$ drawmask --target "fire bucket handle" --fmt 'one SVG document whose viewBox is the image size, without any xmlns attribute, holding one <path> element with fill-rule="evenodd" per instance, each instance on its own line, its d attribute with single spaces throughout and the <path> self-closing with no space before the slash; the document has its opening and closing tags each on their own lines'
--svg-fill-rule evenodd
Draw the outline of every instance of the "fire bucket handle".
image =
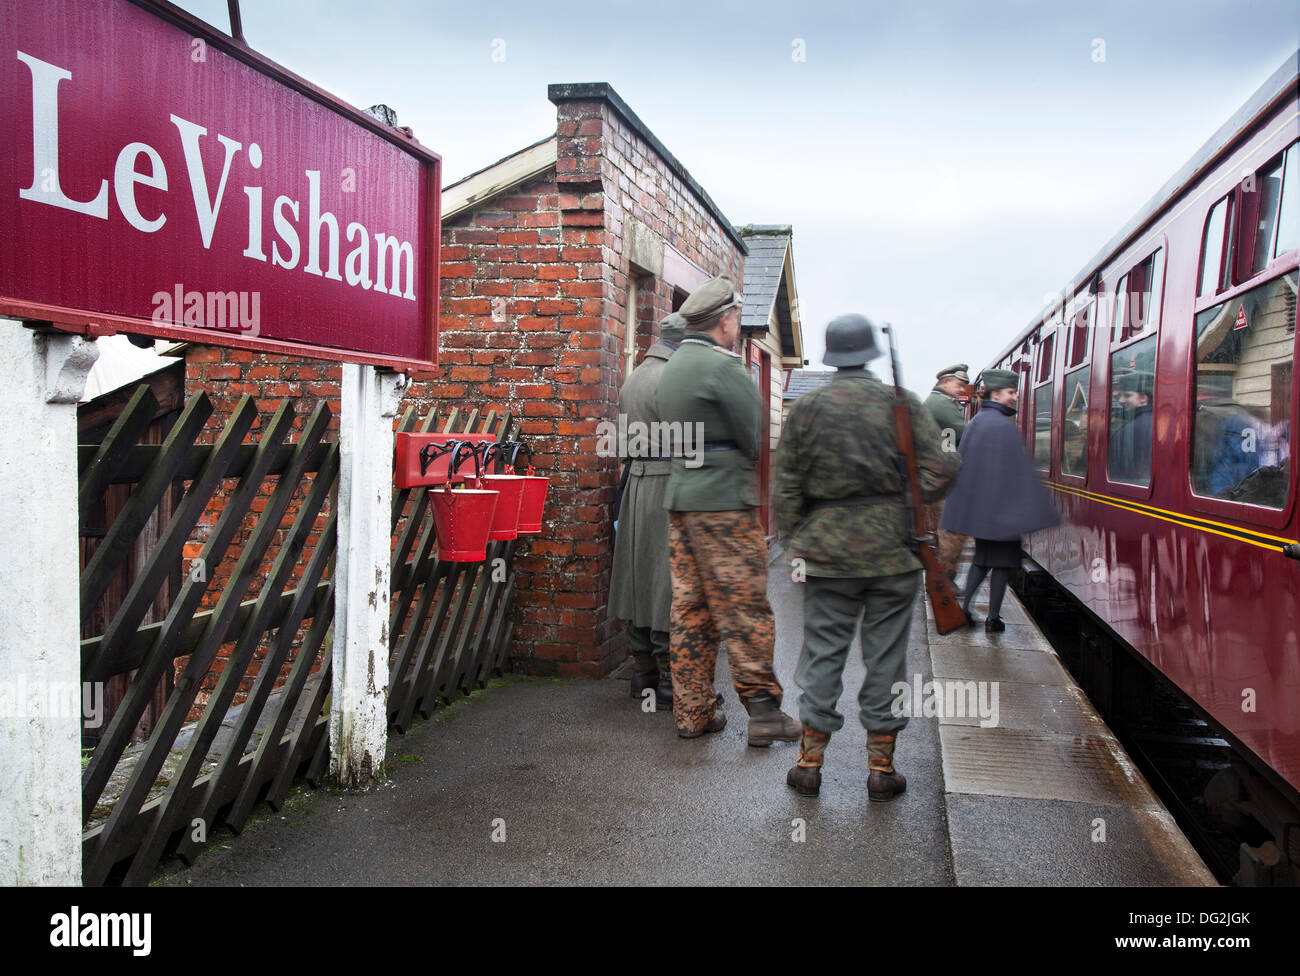
<svg viewBox="0 0 1300 976">
<path fill-rule="evenodd" d="M 531 451 L 524 441 L 520 440 L 515 442 L 509 442 L 513 449 L 506 467 L 506 473 L 513 474 L 516 469 L 516 463 L 519 452 L 522 449 L 528 457 L 528 465 L 527 474 L 531 476 L 534 472 Z"/>
<path fill-rule="evenodd" d="M 466 441 L 454 441 L 449 443 L 455 445 L 452 452 L 452 456 L 449 466 L 449 479 L 454 476 L 464 459 L 461 455 L 462 449 L 467 449 L 469 454 L 474 460 L 475 473 L 473 483 L 476 488 L 481 488 L 483 471 L 480 462 L 480 455 L 481 445 L 476 445 Z"/>
<path fill-rule="evenodd" d="M 483 451 L 483 466 L 485 474 L 490 473 L 491 466 L 505 463 L 503 448 L 510 446 L 511 442 L 489 442 L 482 445 Z"/>
<path fill-rule="evenodd" d="M 422 476 L 426 475 L 429 468 L 435 460 L 455 450 L 457 441 L 451 441 L 443 444 L 439 444 L 431 442 L 424 445 L 419 452 L 419 458 Z"/>
</svg>

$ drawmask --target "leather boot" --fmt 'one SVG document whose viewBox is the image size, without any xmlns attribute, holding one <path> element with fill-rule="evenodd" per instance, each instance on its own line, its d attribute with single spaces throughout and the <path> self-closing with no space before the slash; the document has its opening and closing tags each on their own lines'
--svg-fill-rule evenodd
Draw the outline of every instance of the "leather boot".
<svg viewBox="0 0 1300 976">
<path fill-rule="evenodd" d="M 633 673 L 630 683 L 630 693 L 633 698 L 641 698 L 645 689 L 657 689 L 660 683 L 660 676 L 657 670 L 650 671 L 638 672 Z"/>
<path fill-rule="evenodd" d="M 671 661 L 666 653 L 656 653 L 655 658 L 659 675 L 659 680 L 656 690 L 656 711 L 673 711 L 673 685 L 671 673 Z"/>
<path fill-rule="evenodd" d="M 693 731 L 684 731 L 679 729 L 678 733 L 679 737 L 686 739 L 691 739 L 699 737 L 706 733 L 715 733 L 720 732 L 726 727 L 726 716 L 722 711 L 716 710 L 714 714 L 701 730 Z"/>
<path fill-rule="evenodd" d="M 830 738 L 829 734 L 805 727 L 802 733 L 799 756 L 795 766 L 790 769 L 787 775 L 787 785 L 794 788 L 802 796 L 818 796 L 820 786 L 824 752 Z"/>
<path fill-rule="evenodd" d="M 748 699 L 743 699 L 743 703 L 750 717 L 748 728 L 748 745 L 755 747 L 768 747 L 775 741 L 799 741 L 803 730 L 801 724 L 781 711 L 775 699 L 769 695 L 761 695 Z"/>
<path fill-rule="evenodd" d="M 873 802 L 883 802 L 891 800 L 906 790 L 906 777 L 894 770 L 893 759 L 895 744 L 895 733 L 869 732 L 867 745 L 870 771 L 868 781 L 869 800 Z"/>
<path fill-rule="evenodd" d="M 671 681 L 663 681 L 662 679 L 656 688 L 655 696 L 656 700 L 656 710 L 661 711 L 672 711 L 674 698 L 673 693 L 673 689 Z"/>
</svg>

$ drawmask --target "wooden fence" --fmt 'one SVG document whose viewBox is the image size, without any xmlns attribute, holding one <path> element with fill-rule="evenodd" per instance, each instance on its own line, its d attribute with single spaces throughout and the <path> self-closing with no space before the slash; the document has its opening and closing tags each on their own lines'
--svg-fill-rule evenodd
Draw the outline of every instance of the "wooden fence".
<svg viewBox="0 0 1300 976">
<path fill-rule="evenodd" d="M 80 581 L 83 624 L 108 619 L 103 632 L 81 640 L 83 682 L 130 676 L 125 693 L 95 740 L 83 773 L 83 877 L 86 884 L 147 884 L 161 858 L 173 852 L 188 862 L 221 825 L 238 832 L 262 799 L 277 809 L 297 778 L 318 784 L 326 768 L 337 505 L 338 442 L 327 438 L 332 411 L 322 401 L 306 419 L 296 441 L 290 441 L 296 411 L 286 400 L 262 426 L 256 443 L 245 443 L 259 416 L 251 397 L 242 398 L 213 444 L 196 443 L 214 409 L 202 392 L 188 402 L 161 445 L 141 443 L 159 407 L 148 386 L 139 387 L 100 444 L 81 446 L 79 503 L 84 523 L 112 486 L 130 485 L 130 493 L 86 560 Z M 397 730 L 503 669 L 509 649 L 513 542 L 491 543 L 484 564 L 447 563 L 437 559 L 435 531 L 426 490 L 394 492 L 389 718 Z M 470 414 L 458 428 L 459 410 L 451 410 L 441 429 L 506 436 L 511 418 Z M 433 411 L 422 422 L 408 409 L 398 430 L 436 429 Z M 131 741 L 149 707 L 156 709 L 146 743 Z M 168 600 L 162 620 L 145 622 L 161 594 Z M 138 540 L 148 527 L 152 549 L 140 563 Z M 185 551 L 201 539 L 201 555 L 185 565 Z M 133 577 L 123 583 L 122 568 L 132 559 Z"/>
</svg>

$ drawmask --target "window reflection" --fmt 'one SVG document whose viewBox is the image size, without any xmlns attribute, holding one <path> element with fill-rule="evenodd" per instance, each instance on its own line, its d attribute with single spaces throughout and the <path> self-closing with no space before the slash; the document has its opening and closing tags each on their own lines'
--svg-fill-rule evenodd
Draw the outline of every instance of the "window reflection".
<svg viewBox="0 0 1300 976">
<path fill-rule="evenodd" d="M 1066 376 L 1064 390 L 1064 412 L 1061 469 L 1062 473 L 1082 477 L 1086 475 L 1087 454 L 1086 449 L 1090 367 L 1085 367 Z"/>
<path fill-rule="evenodd" d="M 1042 470 L 1049 470 L 1051 461 L 1052 412 L 1054 384 L 1049 382 L 1038 387 L 1035 392 L 1034 404 L 1035 410 L 1034 435 L 1034 446 L 1033 453 L 1035 466 Z"/>
<path fill-rule="evenodd" d="M 1285 506 L 1289 492 L 1292 439 L 1292 410 L 1297 284 L 1300 272 L 1292 271 L 1196 316 L 1196 408 L 1194 416 L 1191 479 L 1196 494 L 1279 509 Z"/>
<path fill-rule="evenodd" d="M 1114 352 L 1111 357 L 1111 393 L 1107 472 L 1110 480 L 1144 486 L 1150 485 L 1156 339 L 1154 335 Z"/>
</svg>

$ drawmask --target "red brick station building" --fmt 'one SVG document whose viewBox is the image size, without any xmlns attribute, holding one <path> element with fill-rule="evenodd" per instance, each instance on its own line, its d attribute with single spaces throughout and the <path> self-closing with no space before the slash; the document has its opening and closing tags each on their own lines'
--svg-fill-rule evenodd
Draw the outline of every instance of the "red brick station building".
<svg viewBox="0 0 1300 976">
<path fill-rule="evenodd" d="M 607 617 L 618 460 L 596 456 L 598 422 L 615 418 L 622 379 L 656 338 L 657 324 L 703 281 L 723 272 L 745 288 L 742 328 L 745 360 L 770 402 L 759 474 L 766 498 L 772 450 L 779 438 L 782 394 L 788 372 L 804 365 L 790 226 L 732 226 L 708 194 L 607 83 L 549 85 L 548 96 L 558 109 L 555 133 L 443 189 L 439 369 L 414 375 L 403 404 L 424 412 L 433 405 L 512 412 L 550 486 L 543 533 L 518 544 L 513 657 L 516 669 L 542 675 L 601 676 L 626 657 L 622 627 Z M 184 358 L 184 396 L 205 390 L 219 408 L 208 426 L 215 433 L 242 394 L 256 395 L 265 413 L 283 398 L 338 401 L 340 370 L 336 364 L 242 350 L 184 344 L 164 351 Z"/>
</svg>

